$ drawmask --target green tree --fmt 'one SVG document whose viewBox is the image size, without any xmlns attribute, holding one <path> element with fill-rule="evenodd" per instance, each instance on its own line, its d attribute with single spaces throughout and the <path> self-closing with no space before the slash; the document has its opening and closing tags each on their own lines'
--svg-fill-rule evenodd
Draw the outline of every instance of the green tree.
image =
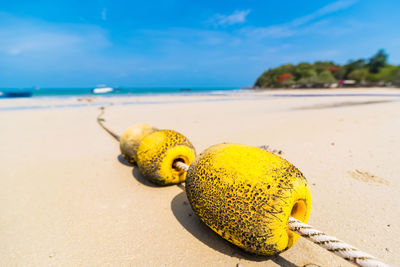
<svg viewBox="0 0 400 267">
<path fill-rule="evenodd" d="M 276 68 L 272 68 L 263 73 L 257 80 L 255 84 L 255 86 L 262 87 L 262 88 L 275 87 L 280 87 L 283 85 L 278 82 L 278 77 L 283 74 L 288 73 L 293 74 L 295 70 L 295 66 L 291 64 L 285 64 L 287 65 L 282 65 Z"/>
<path fill-rule="evenodd" d="M 310 87 L 323 86 L 327 84 L 333 83 L 340 79 L 350 79 L 358 82 L 362 81 L 373 82 L 385 82 L 400 86 L 400 66 L 396 66 L 387 64 L 387 54 L 381 49 L 372 57 L 367 62 L 363 59 L 351 60 L 343 66 L 337 65 L 333 62 L 329 61 L 317 61 L 312 64 L 306 62 L 302 62 L 296 65 L 291 64 L 287 64 L 274 68 L 270 68 L 259 76 L 254 85 L 263 88 L 274 87 L 289 87 L 293 85 L 305 87 Z"/>
<path fill-rule="evenodd" d="M 388 57 L 384 50 L 382 49 L 380 49 L 374 56 L 369 59 L 368 66 L 371 73 L 378 73 L 380 69 L 381 68 L 386 66 Z"/>
<path fill-rule="evenodd" d="M 357 82 L 364 81 L 366 80 L 369 73 L 368 69 L 364 68 L 360 69 L 356 69 L 349 73 L 348 78 L 352 80 L 356 80 Z"/>
<path fill-rule="evenodd" d="M 302 62 L 295 66 L 295 71 L 294 75 L 296 80 L 298 80 L 302 78 L 306 78 L 314 76 L 316 76 L 316 73 L 312 64 L 304 62 Z"/>
<path fill-rule="evenodd" d="M 254 86 L 258 87 L 265 88 L 269 87 L 272 83 L 273 82 L 272 79 L 271 74 L 270 76 L 269 71 L 270 70 L 266 71 L 261 75 L 259 76 L 254 85 Z"/>
<path fill-rule="evenodd" d="M 390 83 L 397 84 L 397 78 L 399 74 L 400 76 L 400 66 L 389 65 L 385 65 L 387 66 L 380 68 L 379 72 L 377 73 L 370 73 L 367 78 L 368 81 L 373 82 L 386 82 Z"/>
<path fill-rule="evenodd" d="M 394 71 L 393 74 L 392 83 L 397 86 L 400 86 L 400 66 L 397 66 Z"/>
<path fill-rule="evenodd" d="M 371 82 L 379 82 L 380 80 L 379 75 L 378 75 L 375 73 L 369 73 L 367 76 L 366 81 Z"/>
<path fill-rule="evenodd" d="M 337 66 L 337 65 L 330 61 L 317 61 L 312 65 L 314 65 L 314 69 L 318 74 L 324 71 L 329 70 L 335 70 Z"/>
<path fill-rule="evenodd" d="M 359 59 L 354 61 L 352 60 L 351 60 L 341 68 L 340 73 L 341 74 L 340 79 L 349 79 L 348 75 L 355 70 L 364 68 L 366 65 L 366 61 L 363 59 Z"/>
<path fill-rule="evenodd" d="M 330 71 L 326 70 L 324 71 L 322 71 L 318 76 L 318 80 L 321 85 L 328 84 L 336 83 L 337 81 Z"/>
<path fill-rule="evenodd" d="M 277 68 L 276 69 L 277 73 L 279 73 L 279 75 L 278 76 L 285 73 L 289 73 L 293 75 L 295 71 L 296 68 L 295 65 L 291 64 L 285 64 L 283 65 L 282 65 Z"/>
<path fill-rule="evenodd" d="M 298 84 L 303 87 L 307 87 L 309 88 L 311 87 L 315 87 L 318 83 L 319 85 L 319 80 L 317 75 L 315 71 L 313 70 L 309 70 L 306 75 L 298 80 Z"/>
<path fill-rule="evenodd" d="M 395 66 L 391 65 L 387 65 L 387 66 L 381 68 L 379 72 L 378 71 L 377 76 L 380 81 L 391 82 L 393 81 L 396 74 L 398 68 Z"/>
</svg>

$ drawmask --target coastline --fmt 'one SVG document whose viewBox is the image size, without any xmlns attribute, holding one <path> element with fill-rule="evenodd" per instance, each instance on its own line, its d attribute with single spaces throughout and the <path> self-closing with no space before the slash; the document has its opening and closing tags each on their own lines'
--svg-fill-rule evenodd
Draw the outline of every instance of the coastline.
<svg viewBox="0 0 400 267">
<path fill-rule="evenodd" d="M 216 143 L 231 142 L 257 146 L 264 145 L 283 151 L 282 156 L 297 166 L 308 179 L 313 199 L 310 224 L 369 253 L 392 265 L 399 264 L 400 252 L 396 237 L 400 235 L 399 216 L 396 212 L 400 207 L 398 195 L 400 188 L 398 153 L 400 149 L 400 90 L 393 88 L 341 89 L 326 89 L 250 91 L 212 95 L 192 95 L 188 94 L 133 96 L 0 99 L 0 117 L 2 131 L 0 160 L 6 168 L 0 168 L 1 212 L 0 265 L 52 265 L 63 266 L 74 265 L 236 266 L 239 262 L 245 266 L 302 266 L 309 263 L 325 266 L 353 266 L 302 238 L 292 248 L 276 257 L 270 258 L 250 255 L 227 243 L 201 223 L 191 210 L 184 193 L 178 186 L 156 188 L 142 178 L 137 168 L 125 165 L 118 159 L 119 145 L 96 124 L 100 106 L 106 106 L 105 124 L 118 133 L 135 123 L 147 123 L 157 127 L 177 130 L 187 136 L 196 148 L 197 153 Z"/>
<path fill-rule="evenodd" d="M 132 94 L 120 95 L 116 94 L 104 95 L 65 95 L 43 96 L 37 96 L 29 98 L 6 98 L 0 99 L 0 111 L 28 110 L 43 109 L 66 108 L 73 108 L 98 107 L 110 105 L 133 105 L 172 104 L 204 102 L 232 101 L 257 100 L 268 98 L 279 98 L 286 97 L 291 98 L 298 97 L 302 98 L 313 97 L 391 97 L 396 98 L 400 96 L 400 88 L 381 88 L 354 88 L 328 89 L 324 88 L 320 89 L 266 89 L 238 89 L 222 91 L 220 90 L 197 93 L 166 93 Z"/>
</svg>

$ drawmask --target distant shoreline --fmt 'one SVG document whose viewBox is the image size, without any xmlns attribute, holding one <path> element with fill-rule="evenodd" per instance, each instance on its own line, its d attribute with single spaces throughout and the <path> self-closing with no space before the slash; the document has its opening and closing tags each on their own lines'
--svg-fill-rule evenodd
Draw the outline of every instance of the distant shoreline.
<svg viewBox="0 0 400 267">
<path fill-rule="evenodd" d="M 61 109 L 90 108 L 96 108 L 109 105 L 120 106 L 162 105 L 171 104 L 182 105 L 186 104 L 237 101 L 244 101 L 263 100 L 277 98 L 341 98 L 357 97 L 362 98 L 380 97 L 385 98 L 400 98 L 400 91 L 395 88 L 340 88 L 327 90 L 326 88 L 318 89 L 279 89 L 273 88 L 272 90 L 268 89 L 263 89 L 251 90 L 247 89 L 227 90 L 222 92 L 218 91 L 211 93 L 204 93 L 200 94 L 190 93 L 139 94 L 89 95 L 47 96 L 24 98 L 4 98 L 0 100 L 1 105 L 0 112 L 30 110 Z"/>
<path fill-rule="evenodd" d="M 29 93 L 29 97 L 71 97 L 80 96 L 84 97 L 103 96 L 108 96 L 150 95 L 159 94 L 163 95 L 168 94 L 212 94 L 230 91 L 240 90 L 243 88 L 239 86 L 233 87 L 194 87 L 190 88 L 186 87 L 134 87 L 114 88 L 111 92 L 99 94 L 93 92 L 93 88 L 84 87 L 78 88 L 20 88 L 22 89 L 14 88 L 0 88 L 0 99 L 4 99 L 7 94 L 12 93 L 10 94 L 20 95 L 24 93 Z"/>
<path fill-rule="evenodd" d="M 333 90 L 342 89 L 347 90 L 347 89 L 351 90 L 355 90 L 360 89 L 358 90 L 363 90 L 388 89 L 395 89 L 400 90 L 400 87 L 394 86 L 368 86 L 362 87 L 364 86 L 344 87 L 338 87 L 334 88 L 324 87 L 306 88 L 302 87 L 287 88 L 277 87 L 261 87 L 251 86 L 253 87 L 242 88 L 245 89 L 255 90 L 266 91 L 277 91 L 296 90 L 300 91 L 317 90 L 328 90 L 326 91 Z"/>
</svg>

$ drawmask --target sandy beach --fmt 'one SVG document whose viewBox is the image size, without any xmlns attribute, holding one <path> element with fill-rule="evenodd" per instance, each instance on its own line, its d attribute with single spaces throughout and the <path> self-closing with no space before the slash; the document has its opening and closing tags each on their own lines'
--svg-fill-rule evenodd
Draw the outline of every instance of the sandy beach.
<svg viewBox="0 0 400 267">
<path fill-rule="evenodd" d="M 322 266 L 353 266 L 345 261 L 302 238 L 289 250 L 275 257 L 264 257 L 251 255 L 230 244 L 206 227 L 193 212 L 183 191 L 179 186 L 158 187 L 146 181 L 135 167 L 128 165 L 121 159 L 118 143 L 95 122 L 102 106 L 106 107 L 104 116 L 105 124 L 119 134 L 133 124 L 146 123 L 164 129 L 173 129 L 187 136 L 196 148 L 197 153 L 214 144 L 225 142 L 241 143 L 255 146 L 268 145 L 271 150 L 282 151 L 282 156 L 300 169 L 308 180 L 313 200 L 309 224 L 354 246 L 394 266 L 400 265 L 400 223 L 400 89 L 370 89 L 298 90 L 225 93 L 221 92 L 210 95 L 152 95 L 117 97 L 91 97 L 0 99 L 0 266 L 233 266 L 303 266 L 311 263 Z"/>
</svg>

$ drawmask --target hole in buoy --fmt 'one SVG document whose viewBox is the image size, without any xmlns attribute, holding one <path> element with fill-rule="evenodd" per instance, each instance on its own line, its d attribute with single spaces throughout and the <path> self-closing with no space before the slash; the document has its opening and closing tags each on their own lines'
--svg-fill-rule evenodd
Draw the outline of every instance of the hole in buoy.
<svg viewBox="0 0 400 267">
<path fill-rule="evenodd" d="M 185 160 L 182 158 L 178 158 L 174 159 L 174 160 L 172 164 L 172 168 L 179 172 L 181 172 L 181 171 L 176 165 L 176 163 L 180 162 L 185 163 Z"/>
<path fill-rule="evenodd" d="M 299 220 L 302 221 L 305 219 L 307 211 L 307 207 L 305 201 L 303 200 L 297 200 L 293 206 L 291 212 L 290 216 Z M 294 239 L 294 235 L 295 233 L 290 230 L 289 231 L 289 227 L 287 228 L 288 238 L 288 242 L 287 249 L 291 247 L 293 245 Z"/>
<path fill-rule="evenodd" d="M 298 200 L 294 205 L 292 208 L 291 215 L 293 217 L 297 219 L 303 221 L 306 214 L 306 210 L 307 208 L 306 203 L 302 200 Z"/>
</svg>

